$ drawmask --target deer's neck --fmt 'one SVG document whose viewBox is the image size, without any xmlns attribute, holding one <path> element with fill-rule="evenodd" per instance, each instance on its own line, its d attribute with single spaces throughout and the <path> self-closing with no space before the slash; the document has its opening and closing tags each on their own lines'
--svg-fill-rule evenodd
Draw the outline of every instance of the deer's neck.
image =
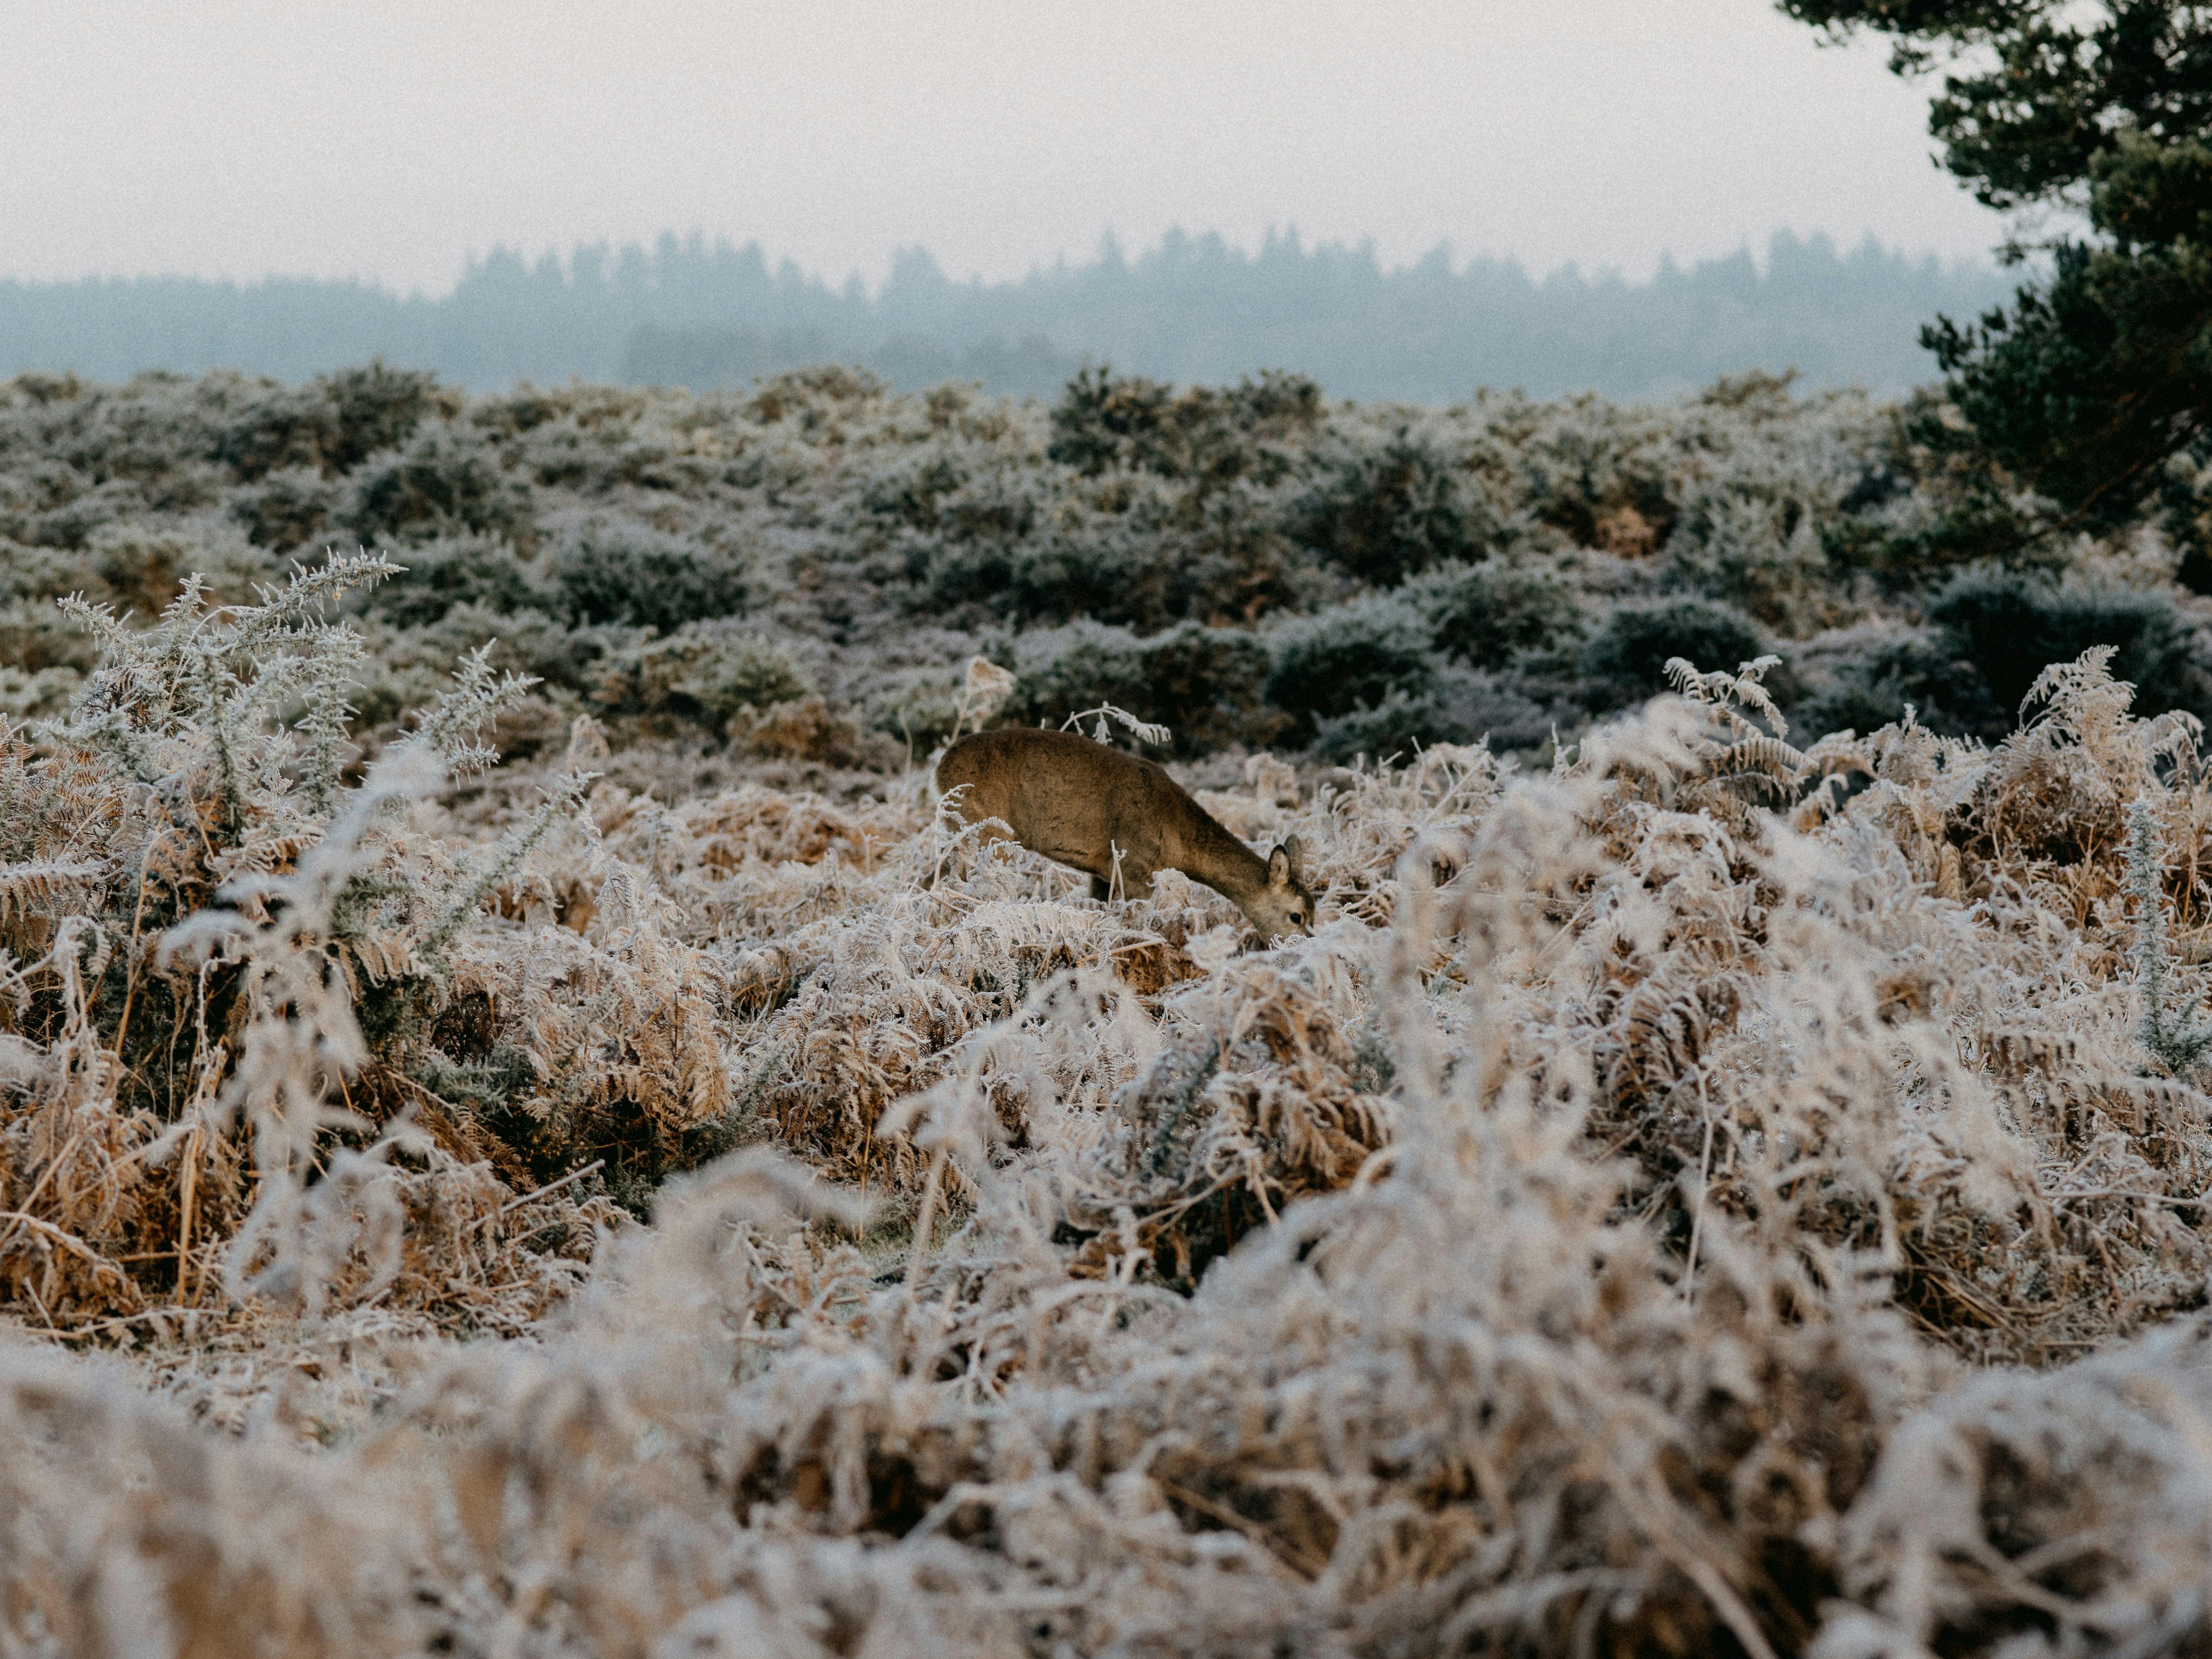
<svg viewBox="0 0 2212 1659">
<path fill-rule="evenodd" d="M 1169 865 L 1243 907 L 1267 886 L 1267 863 L 1208 815 L 1203 817 L 1187 831 L 1180 856 Z"/>
</svg>

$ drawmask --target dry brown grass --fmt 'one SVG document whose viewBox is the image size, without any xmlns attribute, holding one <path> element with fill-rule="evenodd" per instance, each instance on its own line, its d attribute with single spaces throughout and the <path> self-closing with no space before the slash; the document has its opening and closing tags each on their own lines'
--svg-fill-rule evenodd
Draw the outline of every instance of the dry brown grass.
<svg viewBox="0 0 2212 1659">
<path fill-rule="evenodd" d="M 2040 719 L 1992 750 L 1900 727 L 1790 746 L 1750 670 L 1698 678 L 1531 777 L 1460 748 L 1297 791 L 1271 766 L 1207 802 L 1243 835 L 1302 836 L 1325 920 L 1315 939 L 1257 949 L 1225 901 L 1170 878 L 1148 903 L 1095 904 L 1073 875 L 939 818 L 919 778 L 854 805 L 753 785 L 672 802 L 603 782 L 498 844 L 434 799 L 428 739 L 389 757 L 323 813 L 297 810 L 278 758 L 227 816 L 209 722 L 171 734 L 167 794 L 56 739 L 0 747 L 0 791 L 45 803 L 1 876 L 0 1211 L 0 1655 L 102 1651 L 702 1655 L 2151 1652 L 2201 1635 L 2212 1553 L 2206 1097 L 2142 1047 L 2124 836 L 2133 802 L 2156 817 L 2180 1009 L 2202 997 L 2208 793 L 2185 723 L 2134 721 L 2096 653 L 2048 677 Z M 610 1202 L 605 1180 L 658 1177 L 650 1226 Z M 136 1057 L 165 1022 L 174 1078 Z"/>
</svg>

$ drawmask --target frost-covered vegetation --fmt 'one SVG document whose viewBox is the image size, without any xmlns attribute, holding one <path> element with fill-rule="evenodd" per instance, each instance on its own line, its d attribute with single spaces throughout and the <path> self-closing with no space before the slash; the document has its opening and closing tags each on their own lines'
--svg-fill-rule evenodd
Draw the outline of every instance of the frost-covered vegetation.
<svg viewBox="0 0 2212 1659">
<path fill-rule="evenodd" d="M 1939 404 L 1880 405 L 1752 375 L 1673 406 L 1492 397 L 1450 410 L 1335 404 L 1294 375 L 1181 392 L 1144 380 L 1086 374 L 1051 407 L 982 399 L 955 386 L 910 398 L 840 369 L 779 377 L 745 394 L 698 397 L 577 386 L 468 399 L 422 375 L 371 368 L 293 387 L 224 375 L 105 388 L 33 376 L 10 382 L 0 418 L 0 710 L 20 720 L 60 712 L 98 649 L 52 602 L 69 592 L 150 617 L 192 570 L 232 600 L 330 546 L 386 552 L 406 573 L 351 601 L 366 659 L 353 702 L 370 730 L 431 696 L 466 651 L 495 638 L 494 664 L 543 681 L 503 731 L 508 750 L 544 742 L 580 710 L 627 734 L 750 744 L 849 767 L 922 757 L 951 724 L 962 664 L 979 653 L 1020 676 L 1006 718 L 1034 720 L 1108 701 L 1173 728 L 1184 758 L 1266 744 L 1340 763 L 1440 739 L 1530 752 L 1661 690 L 1670 655 L 1726 665 L 1772 649 L 1785 659 L 1771 688 L 1797 725 L 1872 730 L 1912 706 L 1931 730 L 2001 738 L 2041 668 L 2106 642 L 2144 712 L 2212 711 L 2209 654 L 2181 577 L 2212 587 L 2199 520 L 2075 544 L 2032 537 L 2036 501 L 1950 450 Z"/>
<path fill-rule="evenodd" d="M 1091 376 L 1049 410 L 812 373 L 707 399 L 583 388 L 474 399 L 374 369 L 311 384 L 14 381 L 0 414 L 6 730 L 0 758 L 0 1652 L 703 1654 L 2151 1653 L 2200 1638 L 2212 1569 L 2210 1098 L 2203 1091 L 2212 793 L 2198 756 L 2206 670 L 2184 524 L 2057 547 L 2014 533 L 2036 504 L 1930 441 L 1945 416 L 1741 380 L 1664 409 L 1494 399 L 1453 411 L 1336 406 L 1289 376 L 1193 392 Z M 1051 721 L 1106 703 L 1170 729 L 1160 751 L 1238 835 L 1300 838 L 1322 913 L 1312 939 L 1254 940 L 1225 901 L 1173 876 L 1132 902 L 939 815 L 926 763 L 955 720 Z"/>
</svg>

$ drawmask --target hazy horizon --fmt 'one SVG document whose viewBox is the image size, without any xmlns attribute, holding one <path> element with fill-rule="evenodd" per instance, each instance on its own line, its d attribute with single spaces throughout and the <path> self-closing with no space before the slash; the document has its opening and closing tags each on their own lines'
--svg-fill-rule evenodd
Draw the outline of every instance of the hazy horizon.
<svg viewBox="0 0 2212 1659">
<path fill-rule="evenodd" d="M 762 248 L 823 283 L 879 288 L 900 251 L 924 247 L 953 281 L 1003 282 L 1093 257 L 1109 234 L 1129 253 L 1157 245 L 1174 225 L 1249 251 L 1295 226 L 1306 246 L 1372 246 L 1385 269 L 1408 267 L 1443 244 L 1456 266 L 1487 259 L 1645 281 L 1668 255 L 1680 266 L 1762 246 L 1774 231 L 1984 262 L 2004 225 L 1929 163 L 1925 88 L 1888 76 L 1876 46 L 1830 47 L 1759 0 L 1581 0 L 1572 9 L 1504 0 L 1371 7 L 1225 0 L 1201 9 L 1152 0 L 1016 9 L 967 0 L 911 9 L 833 0 L 811 8 L 492 3 L 465 9 L 216 0 L 185 12 L 135 0 L 88 0 L 19 17 L 0 79 L 0 137 L 12 161 L 0 187 L 0 276 L 38 283 L 96 276 L 353 277 L 399 294 L 444 295 L 498 246 L 534 262 L 550 250 L 653 241 L 665 228 Z"/>
<path fill-rule="evenodd" d="M 41 288 L 99 283 L 210 283 L 247 289 L 270 283 L 352 282 L 399 300 L 438 301 L 449 299 L 461 285 L 496 263 L 517 261 L 534 271 L 550 261 L 565 274 L 573 273 L 579 256 L 617 258 L 632 250 L 649 252 L 669 242 L 745 255 L 758 254 L 772 270 L 795 270 L 808 284 L 842 290 L 855 283 L 869 300 L 880 299 L 899 264 L 923 258 L 951 284 L 998 289 L 1100 264 L 1110 249 L 1133 267 L 1158 258 L 1170 245 L 1218 243 L 1237 260 L 1255 261 L 1279 242 L 1307 253 L 1371 258 L 1380 271 L 1395 276 L 1425 267 L 1460 276 L 1484 266 L 1518 270 L 1537 285 L 1575 278 L 1594 285 L 1616 282 L 1631 288 L 1648 287 L 1666 270 L 1680 272 L 1743 258 L 1762 276 L 1767 273 L 1775 238 L 1796 236 L 1808 246 L 1827 245 L 1845 256 L 1872 247 L 1883 258 L 1919 266 L 1931 261 L 1946 274 L 1994 274 L 2001 266 L 1990 252 L 1952 253 L 1886 240 L 1871 229 L 1858 237 L 1841 237 L 1820 229 L 1801 234 L 1787 224 L 1698 258 L 1684 258 L 1670 248 L 1661 248 L 1638 269 L 1589 265 L 1571 258 L 1544 267 L 1514 254 L 1460 250 L 1445 241 L 1404 258 L 1384 258 L 1375 237 L 1314 239 L 1294 225 L 1264 227 L 1259 237 L 1245 241 L 1216 230 L 1172 224 L 1140 246 L 1107 228 L 1088 249 L 1066 251 L 1001 276 L 952 270 L 926 241 L 890 249 L 872 277 L 857 270 L 841 273 L 817 268 L 755 237 L 676 226 L 617 242 L 606 239 L 534 246 L 495 242 L 467 253 L 446 282 L 402 285 L 369 275 L 322 276 L 308 271 L 274 270 L 246 276 L 173 270 L 83 273 L 73 277 L 26 277 L 0 270 L 0 283 Z"/>
<path fill-rule="evenodd" d="M 1632 283 L 1563 267 L 1539 278 L 1516 263 L 1428 259 L 1385 269 L 1374 251 L 1278 240 L 1251 253 L 1212 235 L 1168 237 L 1147 250 L 1040 269 L 1017 281 L 955 283 L 928 256 L 909 249 L 877 289 L 812 280 L 757 247 L 675 237 L 530 261 L 510 251 L 472 265 L 450 294 L 434 300 L 333 279 L 266 279 L 244 286 L 199 278 L 125 278 L 27 285 L 0 279 L 0 372 L 70 372 L 116 380 L 147 370 L 240 369 L 295 380 L 380 357 L 477 387 L 582 378 L 714 389 L 827 361 L 866 365 L 908 390 L 959 379 L 994 390 L 1053 397 L 1087 361 L 1176 383 L 1224 382 L 1274 368 L 1306 374 L 1336 396 L 1450 403 L 1486 386 L 1650 397 L 1753 368 L 1799 370 L 1809 384 L 1899 392 L 1929 376 L 1919 331 L 1936 315 L 1972 316 L 2002 299 L 2010 279 L 1984 265 L 1909 258 L 1869 240 L 1843 252 L 1824 234 L 1803 240 L 1784 230 L 1770 237 L 1761 261 L 1746 249 Z"/>
</svg>

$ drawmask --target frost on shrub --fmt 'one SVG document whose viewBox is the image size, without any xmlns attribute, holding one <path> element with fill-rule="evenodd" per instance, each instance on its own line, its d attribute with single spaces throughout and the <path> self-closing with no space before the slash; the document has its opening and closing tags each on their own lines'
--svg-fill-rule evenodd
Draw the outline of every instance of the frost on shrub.
<svg viewBox="0 0 2212 1659">
<path fill-rule="evenodd" d="M 1613 611 L 1591 632 L 1580 653 L 1583 673 L 1602 687 L 1605 698 L 1616 705 L 1651 695 L 1668 684 L 1667 664 L 1674 658 L 1718 663 L 1748 661 L 1764 651 L 1762 637 L 1752 621 L 1731 607 L 1699 599 L 1679 598 L 1643 606 L 1623 606 Z"/>
<path fill-rule="evenodd" d="M 1717 494 L 1714 499 L 1693 501 L 1669 541 L 1667 564 L 1670 575 L 1683 586 L 1722 598 L 1768 626 L 1801 634 L 1832 619 L 1838 609 L 1828 578 L 1827 558 L 1817 531 L 1818 514 L 1802 500 Z"/>
<path fill-rule="evenodd" d="M 1261 703 L 1268 661 L 1266 647 L 1247 633 L 1185 624 L 1140 641 L 1122 630 L 1081 626 L 1024 638 L 1017 654 L 1018 686 L 1005 712 L 1022 723 L 1057 724 L 1070 714 L 1109 704 L 1127 711 L 1141 720 L 1170 727 L 1180 753 L 1200 752 L 1236 741 L 1265 741 L 1279 723 Z"/>
<path fill-rule="evenodd" d="M 472 605 L 492 614 L 530 612 L 567 617 L 569 596 L 545 555 L 526 558 L 509 543 L 491 536 L 465 534 L 436 538 L 407 548 L 400 571 L 367 597 L 363 608 L 401 628 L 428 627 L 441 623 L 456 606 Z"/>
<path fill-rule="evenodd" d="M 282 552 L 305 546 L 334 526 L 342 492 L 319 469 L 301 465 L 263 474 L 252 488 L 240 492 L 231 501 L 228 515 L 243 528 L 252 544 Z"/>
<path fill-rule="evenodd" d="M 404 449 L 385 452 L 357 469 L 349 501 L 337 516 L 341 523 L 364 543 L 386 538 L 405 544 L 465 532 L 522 539 L 531 528 L 531 501 L 526 489 L 503 472 L 495 453 L 457 433 L 435 428 L 421 434 Z"/>
<path fill-rule="evenodd" d="M 1425 748 L 1487 743 L 1501 752 L 1540 749 L 1580 714 L 1571 705 L 1539 702 L 1510 678 L 1446 665 L 1426 689 L 1415 695 L 1395 689 L 1376 703 L 1316 719 L 1313 752 L 1319 759 L 1346 764 L 1358 759 L 1408 761 Z"/>
<path fill-rule="evenodd" d="M 672 629 L 743 615 L 760 631 L 806 639 L 835 719 L 881 720 L 1000 629 L 1021 633 L 1096 621 L 1147 635 L 1189 622 L 1259 634 L 1285 617 L 1323 615 L 1364 590 L 1399 593 L 1431 621 L 1439 656 L 1491 678 L 1447 688 L 1446 705 L 1494 699 L 1516 731 L 1563 730 L 1659 687 L 1663 646 L 1634 679 L 1574 672 L 1576 635 L 1690 594 L 1741 611 L 1782 645 L 1841 626 L 1910 623 L 1950 565 L 1860 560 L 1854 537 L 1906 538 L 1959 506 L 1945 459 L 1865 399 L 1748 379 L 1668 406 L 1483 395 L 1462 408 L 1428 412 L 1332 404 L 1295 376 L 1262 376 L 1237 386 L 1166 389 L 1100 372 L 1073 387 L 1059 410 L 957 395 L 902 397 L 842 370 L 780 375 L 750 396 L 574 386 L 472 399 L 402 372 L 374 368 L 297 389 L 227 374 L 102 387 L 57 379 L 0 395 L 0 532 L 18 545 L 81 554 L 101 534 L 165 535 L 213 550 L 212 524 L 237 526 L 258 567 L 213 575 L 223 598 L 332 538 L 413 550 L 514 542 L 526 556 L 510 568 L 466 556 L 381 595 L 383 679 L 372 706 L 386 718 L 477 637 L 532 638 L 524 656 L 559 691 L 582 692 L 618 628 Z M 1924 720 L 2000 736 L 2012 705 L 1970 696 L 1945 659 L 1878 664 L 1849 686 L 1821 675 L 1861 730 L 1915 703 Z M 82 565 L 37 582 L 27 604 L 92 585 Z M 51 696 L 27 654 L 16 706 Z M 2126 661 L 2153 703 L 2173 675 Z M 2063 655 L 2087 636 L 2059 629 L 2047 647 Z M 2179 707 L 2202 702 L 2185 665 Z M 1382 706 L 1363 696 L 1323 720 Z M 1947 702 L 1923 688 L 1948 679 L 1960 690 Z"/>
<path fill-rule="evenodd" d="M 1402 428 L 1389 436 L 1348 443 L 1322 457 L 1307 494 L 1291 510 L 1292 534 L 1336 567 L 1364 582 L 1388 587 L 1437 564 L 1480 560 L 1498 543 L 1501 534 L 1485 494 L 1431 434 Z"/>
<path fill-rule="evenodd" d="M 1270 638 L 1272 664 L 1267 684 L 1267 701 L 1292 718 L 1298 735 L 1310 734 L 1316 720 L 1380 705 L 1394 696 L 1418 701 L 1435 688 L 1440 664 L 1431 648 L 1429 620 L 1411 605 L 1394 598 L 1370 598 L 1282 624 Z"/>
<path fill-rule="evenodd" d="M 1436 648 L 1447 656 L 1483 668 L 1504 668 L 1518 653 L 1550 647 L 1582 631 L 1583 611 L 1572 584 L 1555 571 L 1493 558 L 1476 564 L 1443 565 L 1404 584 L 1402 599 L 1428 621 Z"/>
<path fill-rule="evenodd" d="M 1302 439 L 1319 425 L 1326 409 L 1319 386 L 1305 377 L 1272 370 L 1233 387 L 1176 389 L 1139 376 L 1119 375 L 1102 367 L 1085 369 L 1071 380 L 1052 413 L 1048 457 L 1089 475 L 1121 468 L 1212 483 L 1281 467 L 1277 446 Z"/>
<path fill-rule="evenodd" d="M 1247 624 L 1299 601 L 1313 586 L 1281 525 L 1281 490 L 1240 480 L 1200 494 L 1180 493 L 1148 480 L 1113 501 L 1071 503 L 1024 544 L 1007 563 L 1003 611 L 1015 620 L 1065 621 L 1079 616 L 1149 632 L 1182 621 Z"/>
<path fill-rule="evenodd" d="M 285 469 L 308 469 L 325 477 L 346 473 L 377 452 L 402 446 L 442 402 L 434 375 L 425 372 L 391 369 L 380 362 L 319 377 L 298 388 L 263 381 L 240 400 L 216 441 L 216 454 L 243 480 L 254 480 Z"/>
<path fill-rule="evenodd" d="M 614 713 L 687 720 L 720 731 L 743 710 L 758 712 L 807 697 L 814 689 L 787 647 L 756 633 L 729 628 L 690 625 L 661 640 L 645 639 L 607 654 L 590 693 L 594 704 Z"/>
<path fill-rule="evenodd" d="M 615 623 L 667 632 L 688 623 L 727 617 L 744 610 L 746 591 L 741 562 L 724 549 L 699 545 L 634 521 L 614 520 L 588 522 L 561 533 L 550 552 L 550 573 L 574 620 L 586 623 Z"/>
</svg>

